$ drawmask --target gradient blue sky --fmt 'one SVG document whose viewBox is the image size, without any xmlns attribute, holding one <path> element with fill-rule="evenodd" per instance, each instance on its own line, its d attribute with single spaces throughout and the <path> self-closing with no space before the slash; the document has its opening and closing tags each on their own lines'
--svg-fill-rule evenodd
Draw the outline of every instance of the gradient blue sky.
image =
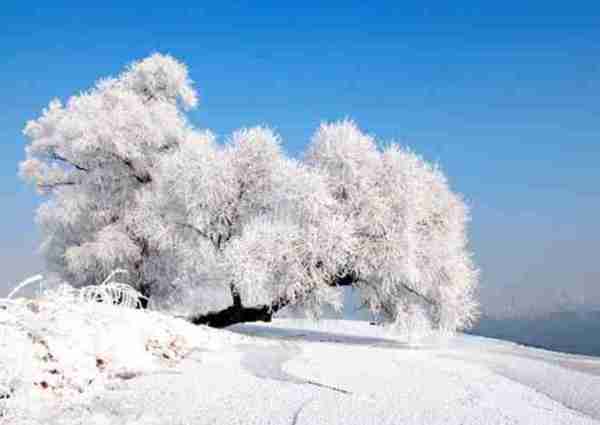
<svg viewBox="0 0 600 425">
<path fill-rule="evenodd" d="M 300 153 L 320 121 L 351 117 L 364 129 L 383 139 L 407 144 L 431 160 L 440 162 L 455 189 L 463 193 L 472 206 L 472 245 L 482 272 L 483 290 L 508 296 L 523 294 L 549 294 L 560 287 L 592 304 L 600 302 L 600 223 L 600 2 L 565 2 L 459 2 L 460 5 L 402 1 L 388 2 L 302 2 L 303 6 L 290 6 L 280 2 L 226 2 L 196 6 L 200 3 L 131 1 L 128 7 L 106 1 L 99 7 L 82 7 L 80 2 L 3 2 L 0 14 L 0 155 L 0 261 L 2 265 L 1 286 L 40 271 L 42 263 L 34 254 L 37 239 L 33 214 L 39 199 L 16 177 L 17 165 L 24 155 L 21 128 L 55 97 L 63 99 L 92 85 L 97 78 L 118 73 L 126 63 L 157 51 L 171 54 L 188 64 L 201 96 L 201 107 L 190 115 L 194 124 L 224 135 L 241 126 L 268 123 L 281 133 L 291 154 Z"/>
</svg>

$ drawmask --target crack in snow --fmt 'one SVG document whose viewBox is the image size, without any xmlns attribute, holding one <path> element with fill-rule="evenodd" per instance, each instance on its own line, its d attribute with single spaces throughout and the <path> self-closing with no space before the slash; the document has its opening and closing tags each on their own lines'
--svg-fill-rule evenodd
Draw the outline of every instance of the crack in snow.
<svg viewBox="0 0 600 425">
<path fill-rule="evenodd" d="M 314 397 L 304 401 L 296 411 L 293 416 L 292 420 L 291 425 L 297 425 L 301 413 L 306 407 L 309 404 L 314 400 Z"/>
<path fill-rule="evenodd" d="M 283 370 L 283 364 L 295 357 L 302 351 L 297 345 L 287 344 L 285 345 L 265 347 L 250 345 L 246 345 L 238 346 L 244 353 L 241 360 L 242 367 L 256 377 L 262 379 L 269 379 L 303 385 L 311 385 L 348 395 L 353 394 L 346 390 L 314 381 L 301 378 L 288 373 Z"/>
<path fill-rule="evenodd" d="M 352 394 L 352 392 L 342 389 L 324 384 L 310 380 L 306 380 L 305 383 L 308 384 L 338 392 L 343 394 L 350 395 Z"/>
</svg>

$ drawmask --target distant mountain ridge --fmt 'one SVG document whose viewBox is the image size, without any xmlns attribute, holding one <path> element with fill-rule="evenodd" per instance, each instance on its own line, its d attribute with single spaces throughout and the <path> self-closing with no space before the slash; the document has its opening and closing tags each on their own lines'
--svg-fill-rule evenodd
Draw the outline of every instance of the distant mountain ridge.
<svg viewBox="0 0 600 425">
<path fill-rule="evenodd" d="M 498 318 L 483 316 L 475 327 L 467 332 L 470 334 L 502 339 L 540 348 L 556 351 L 595 356 L 600 356 L 600 309 L 591 311 L 576 311 L 554 312 L 541 316 L 534 317 Z"/>
</svg>

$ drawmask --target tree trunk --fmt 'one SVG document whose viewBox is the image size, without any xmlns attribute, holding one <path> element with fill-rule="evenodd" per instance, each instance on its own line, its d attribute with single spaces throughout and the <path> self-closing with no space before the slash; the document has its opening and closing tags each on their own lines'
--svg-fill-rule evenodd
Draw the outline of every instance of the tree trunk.
<svg viewBox="0 0 600 425">
<path fill-rule="evenodd" d="M 272 315 L 289 304 L 289 300 L 281 298 L 275 301 L 270 305 L 266 305 L 253 307 L 243 307 L 241 298 L 232 283 L 231 290 L 233 301 L 233 305 L 225 309 L 218 312 L 212 312 L 202 315 L 193 316 L 189 320 L 194 324 L 201 325 L 205 325 L 217 328 L 221 328 L 233 325 L 238 323 L 262 321 L 271 323 Z M 351 286 L 357 279 L 353 274 L 347 274 L 337 278 L 332 284 L 332 286 Z"/>
<path fill-rule="evenodd" d="M 233 305 L 223 310 L 216 312 L 212 312 L 202 315 L 193 316 L 189 320 L 194 324 L 201 325 L 205 325 L 217 328 L 222 328 L 239 323 L 260 321 L 271 322 L 272 314 L 282 307 L 278 305 L 266 306 L 244 307 L 242 303 L 241 297 L 234 284 L 230 283 L 230 290 L 232 297 Z"/>
<path fill-rule="evenodd" d="M 213 312 L 202 315 L 192 317 L 190 320 L 193 324 L 200 325 L 205 325 L 217 328 L 222 328 L 239 323 L 261 321 L 270 322 L 272 317 L 273 312 L 268 306 L 252 307 L 244 307 L 240 305 L 233 305 L 225 309 L 218 312 Z"/>
<path fill-rule="evenodd" d="M 270 305 L 266 305 L 251 307 L 244 307 L 240 296 L 235 287 L 232 283 L 230 287 L 233 303 L 229 308 L 216 312 L 210 312 L 205 314 L 192 316 L 187 319 L 192 323 L 198 325 L 205 325 L 217 328 L 223 328 L 239 323 L 263 321 L 266 322 L 271 322 L 273 314 L 289 304 L 289 300 L 283 298 L 276 300 Z M 360 278 L 355 274 L 351 272 L 337 277 L 329 285 L 338 287 L 345 286 L 351 286 L 360 281 Z M 402 285 L 407 291 L 420 298 L 433 306 L 438 304 L 424 295 L 405 285 Z M 147 305 L 147 299 L 140 299 L 141 307 L 146 309 Z M 146 288 L 142 285 L 142 291 L 146 290 L 147 294 L 143 293 L 144 297 L 150 295 Z"/>
<path fill-rule="evenodd" d="M 140 293 L 142 296 L 138 298 L 138 308 L 143 309 L 149 308 L 148 307 L 148 302 L 150 298 L 150 293 L 149 286 L 144 284 L 140 285 Z"/>
</svg>

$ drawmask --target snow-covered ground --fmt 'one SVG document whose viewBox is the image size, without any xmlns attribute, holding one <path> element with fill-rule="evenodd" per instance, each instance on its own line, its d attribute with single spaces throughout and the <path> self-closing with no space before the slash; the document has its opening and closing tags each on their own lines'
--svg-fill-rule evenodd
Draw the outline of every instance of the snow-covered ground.
<svg viewBox="0 0 600 425">
<path fill-rule="evenodd" d="M 278 319 L 271 323 L 237 325 L 224 331 L 200 327 L 156 313 L 95 304 L 58 309 L 50 302 L 19 300 L 17 305 L 0 311 L 1 336 L 0 367 L 4 367 L 5 383 L 11 373 L 15 390 L 5 402 L 8 410 L 0 422 L 22 424 L 158 424 L 162 425 L 239 424 L 535 424 L 600 424 L 600 359 L 532 349 L 492 339 L 462 335 L 447 339 L 428 339 L 409 344 L 388 334 L 383 328 L 363 322 L 333 320 L 316 323 L 295 319 Z M 19 318 L 26 326 L 5 325 L 15 318 L 6 312 L 19 311 Z M 36 327 L 30 321 L 39 317 Z"/>
</svg>

